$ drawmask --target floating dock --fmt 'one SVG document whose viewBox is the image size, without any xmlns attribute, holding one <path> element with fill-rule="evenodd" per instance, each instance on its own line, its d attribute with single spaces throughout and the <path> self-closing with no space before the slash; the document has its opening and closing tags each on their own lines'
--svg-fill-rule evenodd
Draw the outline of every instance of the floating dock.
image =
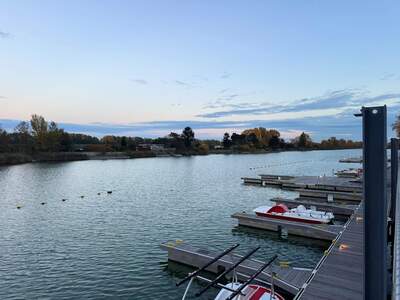
<svg viewBox="0 0 400 300">
<path fill-rule="evenodd" d="M 315 201 L 330 202 L 352 203 L 359 204 L 362 199 L 362 193 L 352 192 L 343 192 L 323 190 L 301 189 L 296 190 L 299 194 L 299 198 L 315 199 Z"/>
<path fill-rule="evenodd" d="M 314 224 L 308 224 L 297 222 L 293 222 L 284 220 L 267 218 L 258 216 L 254 214 L 244 213 L 235 213 L 230 217 L 237 219 L 240 226 L 244 226 L 261 229 L 280 232 L 282 234 L 294 235 L 299 236 L 315 239 L 330 241 L 334 240 L 338 234 L 344 227 L 340 225 Z"/>
<path fill-rule="evenodd" d="M 361 163 L 363 162 L 363 158 L 361 157 L 351 157 L 347 158 L 344 158 L 339 160 L 340 163 Z"/>
<path fill-rule="evenodd" d="M 346 178 L 331 176 L 291 176 L 273 175 L 263 174 L 258 178 L 243 177 L 242 179 L 245 184 L 248 184 L 264 186 L 274 186 L 282 189 L 291 190 L 305 189 L 316 190 L 322 190 L 342 192 L 355 192 L 362 193 L 362 183 L 359 179 Z"/>
<path fill-rule="evenodd" d="M 190 266 L 195 268 L 199 268 L 218 255 L 218 253 L 204 249 L 194 247 L 181 241 L 172 242 L 171 241 L 160 244 L 162 249 L 168 251 L 168 259 L 172 261 Z M 274 285 L 293 296 L 297 294 L 306 281 L 311 277 L 311 270 L 309 269 L 277 266 L 273 265 L 273 272 L 277 273 L 274 279 Z M 238 279 L 244 281 L 246 277 L 250 276 L 262 266 L 264 262 L 252 259 L 249 259 L 240 264 L 236 270 L 237 270 Z M 242 256 L 235 254 L 231 254 L 223 257 L 206 269 L 208 272 L 217 273 L 225 269 L 227 269 L 240 259 Z M 270 281 L 271 276 L 270 269 L 268 269 L 259 275 L 255 281 L 260 284 L 268 286 Z"/>
</svg>

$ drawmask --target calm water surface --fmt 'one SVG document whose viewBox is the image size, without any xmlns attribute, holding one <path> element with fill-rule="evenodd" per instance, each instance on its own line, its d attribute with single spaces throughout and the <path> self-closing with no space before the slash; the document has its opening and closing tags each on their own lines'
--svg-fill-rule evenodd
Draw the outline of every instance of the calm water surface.
<svg viewBox="0 0 400 300">
<path fill-rule="evenodd" d="M 185 288 L 175 288 L 175 282 L 191 269 L 167 261 L 167 255 L 158 246 L 163 241 L 180 239 L 195 245 L 221 250 L 237 242 L 241 243 L 239 251 L 243 253 L 259 244 L 262 248 L 255 257 L 263 260 L 276 253 L 281 259 L 293 261 L 296 266 L 312 267 L 321 257 L 325 244 L 318 245 L 305 239 L 292 237 L 284 239 L 273 233 L 237 227 L 237 221 L 229 217 L 233 212 L 247 210 L 268 203 L 268 199 L 278 196 L 294 197 L 295 193 L 275 189 L 242 185 L 240 177 L 245 176 L 255 176 L 261 173 L 292 175 L 331 175 L 333 170 L 352 166 L 337 163 L 339 158 L 361 155 L 359 150 L 334 151 L 290 152 L 258 155 L 216 155 L 179 158 L 154 158 L 127 160 L 89 161 L 47 164 L 43 163 L 4 167 L 0 167 L 0 299 L 180 299 Z M 218 291 L 213 290 L 200 299 L 208 299 Z M 111 195 L 106 195 L 105 190 L 114 190 Z M 196 282 L 193 291 L 200 287 Z M 21 209 L 16 209 L 16 205 L 23 205 Z"/>
</svg>

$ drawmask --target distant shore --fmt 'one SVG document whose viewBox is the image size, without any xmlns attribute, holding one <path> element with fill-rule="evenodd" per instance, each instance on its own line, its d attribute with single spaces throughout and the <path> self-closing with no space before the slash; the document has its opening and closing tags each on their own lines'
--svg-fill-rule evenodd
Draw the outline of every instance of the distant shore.
<svg viewBox="0 0 400 300">
<path fill-rule="evenodd" d="M 286 149 L 266 150 L 260 149 L 249 151 L 241 152 L 228 149 L 229 150 L 211 150 L 206 154 L 201 154 L 194 152 L 178 153 L 180 154 L 171 153 L 147 151 L 117 152 L 44 152 L 31 154 L 21 153 L 0 153 L 0 166 L 18 165 L 19 164 L 39 162 L 67 162 L 72 161 L 95 160 L 127 159 L 157 157 L 171 157 L 194 156 L 200 155 L 221 154 L 229 155 L 230 154 L 262 154 L 282 152 L 324 150 L 345 150 L 350 148 L 344 149 Z"/>
</svg>

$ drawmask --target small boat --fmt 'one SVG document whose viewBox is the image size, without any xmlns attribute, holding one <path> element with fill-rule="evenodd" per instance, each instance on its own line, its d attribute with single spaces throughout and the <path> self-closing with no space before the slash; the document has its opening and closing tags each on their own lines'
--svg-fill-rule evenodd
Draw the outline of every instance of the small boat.
<svg viewBox="0 0 400 300">
<path fill-rule="evenodd" d="M 252 284 L 248 285 L 241 291 L 242 295 L 237 295 L 233 300 L 285 300 L 281 295 L 275 292 L 271 291 L 271 289 L 261 286 Z M 230 290 L 238 290 L 242 285 L 236 282 L 231 282 L 233 283 L 226 284 L 224 289 L 221 290 L 216 297 L 215 300 L 226 300 L 234 293 Z"/>
<path fill-rule="evenodd" d="M 335 218 L 332 212 L 319 211 L 311 209 L 306 209 L 306 207 L 302 205 L 297 206 L 296 208 L 290 209 L 284 204 L 280 204 L 273 206 L 261 206 L 253 210 L 257 216 L 259 216 L 276 219 L 313 224 L 326 224 L 330 223 Z"/>
</svg>

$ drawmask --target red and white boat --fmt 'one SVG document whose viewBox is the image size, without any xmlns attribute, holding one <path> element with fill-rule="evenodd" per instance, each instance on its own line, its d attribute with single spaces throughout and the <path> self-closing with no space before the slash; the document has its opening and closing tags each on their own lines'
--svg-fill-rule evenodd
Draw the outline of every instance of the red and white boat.
<svg viewBox="0 0 400 300">
<path fill-rule="evenodd" d="M 307 209 L 302 205 L 292 209 L 288 209 L 287 205 L 280 204 L 273 206 L 261 206 L 253 210 L 257 216 L 260 216 L 275 219 L 298 222 L 314 224 L 327 224 L 331 222 L 334 218 L 334 216 L 331 212 L 319 211 L 311 209 Z"/>
<path fill-rule="evenodd" d="M 258 285 L 249 284 L 241 291 L 242 295 L 238 295 L 232 299 L 235 300 L 286 300 L 282 296 L 275 292 L 272 292 L 271 289 Z M 237 282 L 233 282 L 225 285 L 225 287 L 229 289 L 222 289 L 218 294 L 214 300 L 225 300 L 229 298 L 232 294 L 231 290 L 236 290 L 240 288 L 241 284 Z"/>
</svg>

